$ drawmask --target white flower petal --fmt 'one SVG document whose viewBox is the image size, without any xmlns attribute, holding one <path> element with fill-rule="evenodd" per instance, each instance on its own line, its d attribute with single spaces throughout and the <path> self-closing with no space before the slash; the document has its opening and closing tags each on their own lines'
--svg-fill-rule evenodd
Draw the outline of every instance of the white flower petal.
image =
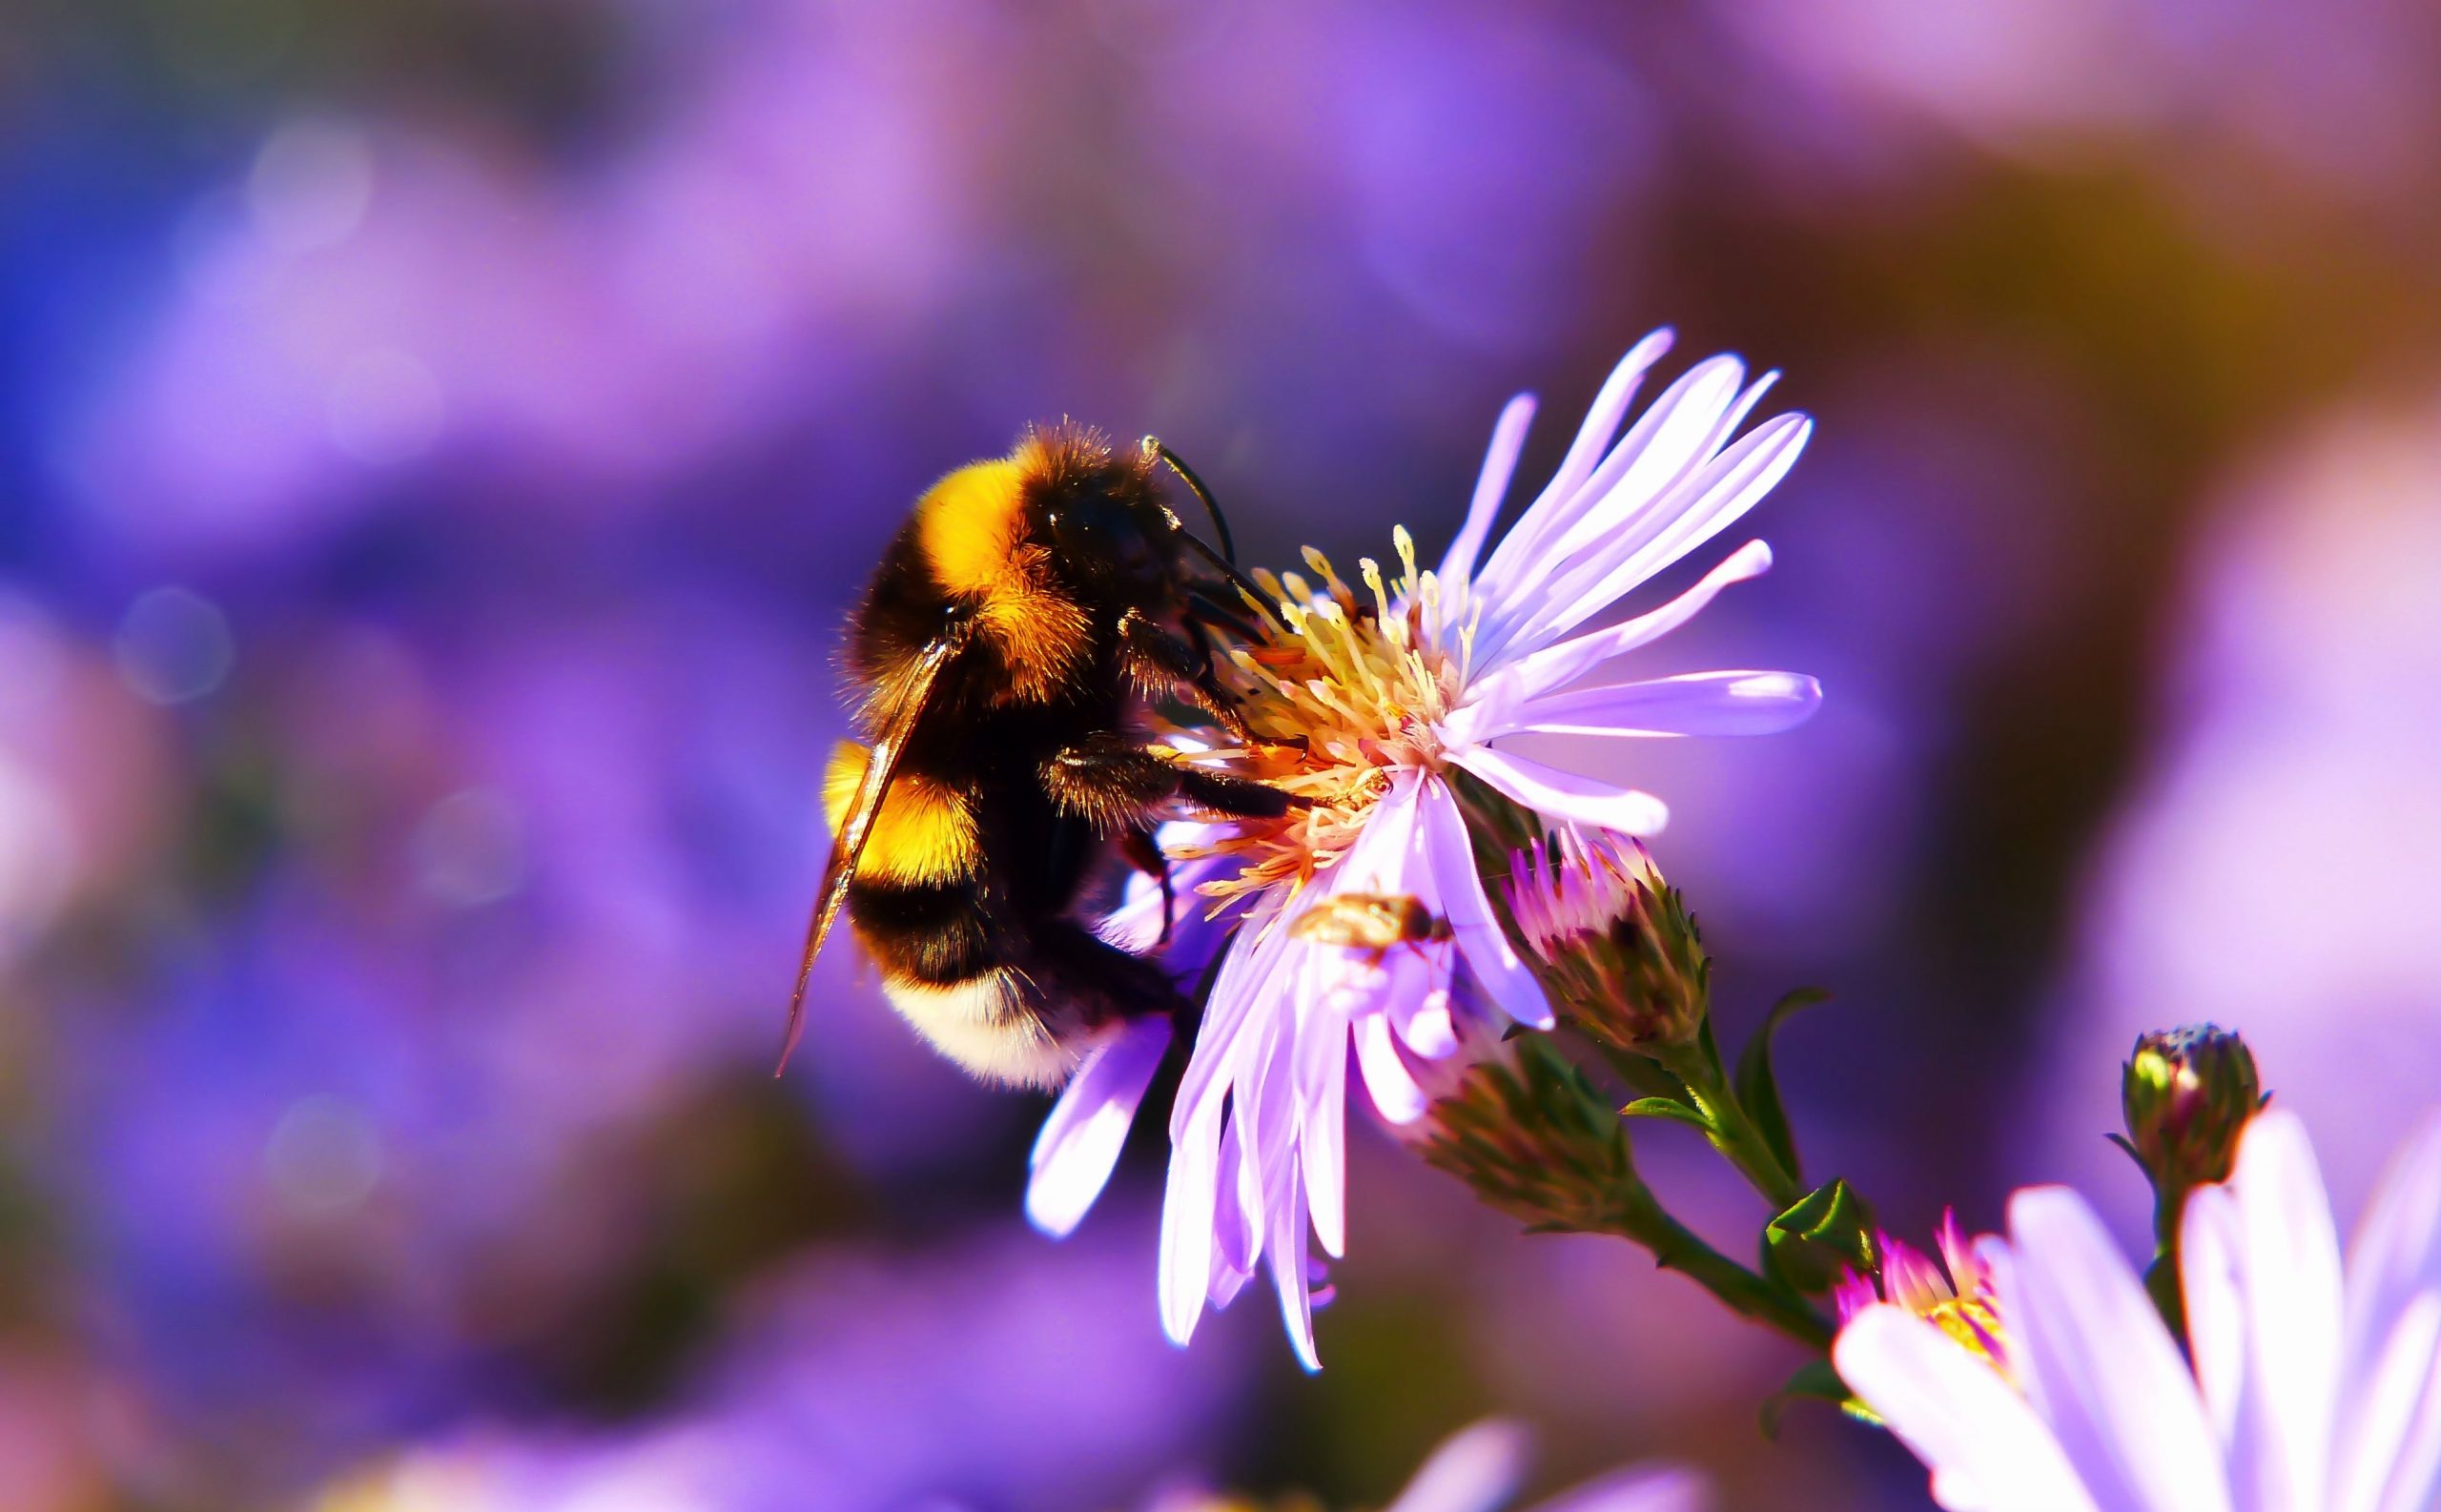
<svg viewBox="0 0 2441 1512">
<path fill-rule="evenodd" d="M 1990 1512 L 2099 1512 L 2062 1450 L 2033 1408 L 1987 1365 L 1931 1324 L 1894 1305 L 1877 1304 L 1864 1309 L 1843 1328 L 1834 1347 L 1834 1361 L 1843 1379 L 1933 1471 L 1944 1506 Z"/>
<path fill-rule="evenodd" d="M 2342 1267 L 2328 1202 L 2303 1124 L 2288 1111 L 2276 1108 L 2254 1117 L 2246 1127 L 2229 1184 L 2239 1211 L 2240 1274 L 2246 1299 L 2249 1352 L 2246 1398 L 2254 1412 L 2239 1432 L 2252 1436 L 2264 1452 L 2257 1463 L 2262 1506 L 2309 1506 L 2324 1497 L 2329 1482 L 2328 1449 L 2336 1404 L 2342 1325 Z"/>
<path fill-rule="evenodd" d="M 1705 1512 L 1713 1502 L 1707 1481 L 1699 1472 L 1685 1468 L 1648 1465 L 1618 1471 L 1574 1487 L 1538 1504 L 1530 1512 Z"/>
<path fill-rule="evenodd" d="M 1523 393 L 1511 398 L 1500 414 L 1463 526 L 1443 559 L 1438 574 L 1446 585 L 1462 586 L 1469 582 L 1474 566 L 1507 493 L 1535 409 L 1534 397 Z"/>
<path fill-rule="evenodd" d="M 1653 795 L 1560 770 L 1525 757 L 1481 746 L 1451 754 L 1450 760 L 1508 797 L 1547 816 L 1640 837 L 1658 834 L 1668 822 L 1668 807 Z"/>
<path fill-rule="evenodd" d="M 1518 731 L 1607 737 L 1764 735 L 1781 732 L 1804 722 L 1818 708 L 1822 693 L 1815 679 L 1793 673 L 1766 671 L 1717 671 L 1548 694 L 1521 704 L 1514 712 Z"/>
<path fill-rule="evenodd" d="M 2018 1192 L 2009 1205 L 2013 1262 L 2000 1301 L 2013 1353 L 2032 1399 L 2081 1478 L 2103 1504 L 2163 1512 L 2226 1512 L 2231 1505 L 2215 1443 L 2189 1371 L 2137 1277 L 2081 1195 L 2058 1187 Z"/>
<path fill-rule="evenodd" d="M 1168 1047 L 1172 1032 L 1166 1015 L 1150 1014 L 1128 1021 L 1089 1053 L 1044 1121 L 1030 1158 L 1031 1174 L 1025 1202 L 1028 1218 L 1038 1230 L 1056 1238 L 1072 1233 L 1109 1180 L 1138 1110 Z"/>
<path fill-rule="evenodd" d="M 1247 1213 L 1239 1202 L 1237 1182 L 1224 1180 L 1217 1185 L 1213 1223 L 1214 1237 L 1210 1281 L 1207 1286 L 1208 1302 L 1216 1310 L 1226 1306 L 1252 1277 L 1251 1264 L 1241 1265 L 1231 1260 L 1232 1256 L 1261 1253 L 1254 1216 Z M 1217 1165 L 1221 1172 L 1235 1171 L 1241 1158 L 1234 1122 L 1225 1123 L 1219 1143 Z"/>
<path fill-rule="evenodd" d="M 1498 1419 L 1478 1422 L 1457 1433 L 1434 1451 L 1385 1512 L 1491 1512 L 1513 1495 L 1524 1478 L 1529 1437 L 1520 1424 Z"/>
<path fill-rule="evenodd" d="M 1492 909 L 1476 866 L 1471 842 L 1456 799 L 1437 777 L 1419 785 L 1419 834 L 1428 868 L 1439 888 L 1441 907 L 1470 969 L 1493 1003 L 1518 1023 L 1548 1029 L 1555 1020 L 1537 981 L 1510 942 Z"/>
</svg>

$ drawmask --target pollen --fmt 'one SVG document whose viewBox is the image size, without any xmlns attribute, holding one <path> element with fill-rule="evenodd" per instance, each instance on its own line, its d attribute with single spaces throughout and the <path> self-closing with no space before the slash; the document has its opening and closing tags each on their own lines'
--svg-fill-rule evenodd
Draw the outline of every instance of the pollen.
<svg viewBox="0 0 2441 1512">
<path fill-rule="evenodd" d="M 1218 672 L 1244 725 L 1244 740 L 1217 746 L 1201 757 L 1305 799 L 1310 806 L 1281 820 L 1241 824 L 1230 836 L 1180 854 L 1234 857 L 1239 869 L 1202 885 L 1216 909 L 1233 898 L 1284 885 L 1299 888 L 1344 857 L 1399 768 L 1437 768 L 1442 754 L 1438 728 L 1462 691 L 1472 627 L 1448 625 L 1437 576 L 1417 568 L 1411 538 L 1403 526 L 1394 534 L 1399 572 L 1387 580 L 1374 559 L 1361 559 L 1354 585 L 1320 552 L 1307 547 L 1303 558 L 1311 576 L 1258 570 L 1253 576 L 1268 602 L 1246 598 L 1260 638 L 1231 649 Z"/>
</svg>

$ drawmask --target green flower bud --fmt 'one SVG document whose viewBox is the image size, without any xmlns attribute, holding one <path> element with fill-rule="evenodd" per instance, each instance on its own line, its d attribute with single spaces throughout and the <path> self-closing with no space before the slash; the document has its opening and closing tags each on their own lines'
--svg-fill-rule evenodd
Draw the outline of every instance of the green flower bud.
<svg viewBox="0 0 2441 1512">
<path fill-rule="evenodd" d="M 2161 1190 L 2181 1191 L 2227 1179 L 2244 1127 L 2264 1103 L 2254 1059 L 2240 1036 L 2208 1024 L 2146 1034 L 2138 1041 L 2123 1074 L 2123 1105 L 2128 1148 Z"/>
</svg>

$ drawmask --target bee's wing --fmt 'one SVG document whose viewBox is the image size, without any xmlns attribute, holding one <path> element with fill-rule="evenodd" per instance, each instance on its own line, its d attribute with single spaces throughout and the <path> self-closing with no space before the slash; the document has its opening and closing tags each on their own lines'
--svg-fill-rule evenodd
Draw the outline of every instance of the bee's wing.
<svg viewBox="0 0 2441 1512">
<path fill-rule="evenodd" d="M 937 677 L 971 639 L 974 621 L 962 617 L 950 623 L 918 655 L 897 681 L 890 724 L 877 731 L 861 783 L 836 834 L 806 937 L 790 1000 L 786 1034 L 775 1074 L 783 1073 L 804 1029 L 804 1001 L 813 966 L 844 905 L 862 852 L 914 727 L 921 719 Z"/>
</svg>

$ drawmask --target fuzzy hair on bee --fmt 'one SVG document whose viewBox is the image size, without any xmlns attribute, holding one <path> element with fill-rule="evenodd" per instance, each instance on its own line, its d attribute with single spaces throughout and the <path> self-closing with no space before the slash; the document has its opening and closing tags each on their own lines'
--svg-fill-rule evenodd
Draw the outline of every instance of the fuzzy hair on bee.
<svg viewBox="0 0 2441 1512">
<path fill-rule="evenodd" d="M 1160 966 L 1103 941 L 1077 911 L 1095 883 L 1123 861 L 1168 882 L 1153 828 L 1173 811 L 1278 818 L 1293 805 L 1287 794 L 1258 782 L 1193 766 L 1139 731 L 1149 702 L 1179 701 L 1226 726 L 1241 727 L 1213 675 L 1213 638 L 1230 617 L 1225 521 L 1220 554 L 1188 533 L 1164 498 L 1164 466 L 1212 507 L 1194 474 L 1155 439 L 1123 451 L 1094 431 L 1065 423 L 1028 431 L 1009 456 L 961 466 L 927 489 L 887 548 L 851 622 L 845 658 L 858 736 L 838 746 L 824 779 L 824 802 L 834 841 L 801 959 L 782 1063 L 800 1037 L 811 967 L 843 911 L 899 1012 L 942 1053 L 983 1080 L 1046 1087 L 1060 1084 L 1103 1026 L 1142 1013 L 1191 1014 L 1192 1007 Z"/>
</svg>

